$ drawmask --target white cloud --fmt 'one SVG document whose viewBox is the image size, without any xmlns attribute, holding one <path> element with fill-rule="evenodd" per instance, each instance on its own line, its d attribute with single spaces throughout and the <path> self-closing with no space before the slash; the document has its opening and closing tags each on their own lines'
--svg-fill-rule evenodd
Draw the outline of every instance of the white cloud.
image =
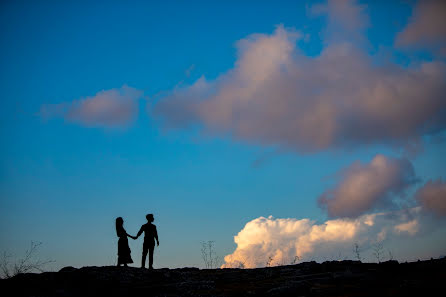
<svg viewBox="0 0 446 297">
<path fill-rule="evenodd" d="M 331 260 L 340 253 L 350 259 L 354 257 L 352 247 L 354 243 L 358 243 L 364 248 L 390 237 L 395 240 L 400 235 L 413 236 L 419 231 L 418 226 L 421 216 L 420 207 L 401 211 L 371 214 L 362 216 L 356 219 L 342 219 L 330 220 L 320 224 L 308 219 L 296 219 L 292 218 L 284 219 L 269 217 L 260 217 L 249 222 L 245 226 L 234 238 L 237 247 L 235 251 L 224 258 L 225 264 L 221 267 L 240 267 L 242 262 L 246 268 L 263 267 L 272 256 L 272 265 L 285 264 L 291 263 L 296 256 L 305 261 L 327 258 Z"/>
<path fill-rule="evenodd" d="M 395 196 L 399 197 L 403 194 L 405 189 L 416 181 L 413 167 L 411 163 L 405 159 L 389 158 L 382 155 L 376 155 L 367 165 L 357 161 L 337 174 L 339 181 L 333 188 L 327 190 L 319 197 L 318 201 L 320 206 L 326 209 L 331 217 L 356 217 L 368 211 L 379 208 L 385 208 L 392 204 L 392 200 Z"/>
<path fill-rule="evenodd" d="M 97 93 L 93 96 L 58 104 L 46 104 L 41 106 L 40 115 L 45 118 L 56 117 L 62 117 L 67 121 L 77 123 L 88 126 L 114 127 L 127 125 L 134 120 L 138 112 L 138 103 L 137 99 L 141 98 L 143 92 L 125 85 L 118 89 L 103 90 Z"/>
</svg>

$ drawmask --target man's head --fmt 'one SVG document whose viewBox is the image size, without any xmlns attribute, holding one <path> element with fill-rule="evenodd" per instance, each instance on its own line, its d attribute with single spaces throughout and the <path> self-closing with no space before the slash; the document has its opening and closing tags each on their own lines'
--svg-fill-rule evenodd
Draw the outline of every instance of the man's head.
<svg viewBox="0 0 446 297">
<path fill-rule="evenodd" d="M 148 222 L 153 222 L 154 221 L 154 217 L 153 214 L 148 214 L 147 213 L 146 218 Z"/>
</svg>

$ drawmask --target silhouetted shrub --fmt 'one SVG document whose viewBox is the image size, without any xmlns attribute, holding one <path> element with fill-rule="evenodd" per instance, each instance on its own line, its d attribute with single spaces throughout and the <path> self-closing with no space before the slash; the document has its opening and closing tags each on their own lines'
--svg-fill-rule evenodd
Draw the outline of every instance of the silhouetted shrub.
<svg viewBox="0 0 446 297">
<path fill-rule="evenodd" d="M 44 266 L 55 261 L 51 260 L 42 260 L 38 258 L 38 250 L 42 244 L 41 242 L 37 242 L 31 241 L 30 248 L 26 250 L 24 256 L 18 259 L 12 260 L 13 256 L 5 251 L 2 255 L 2 257 L 0 260 L 0 272 L 2 278 L 10 278 L 18 274 L 32 272 L 43 272 Z"/>
</svg>

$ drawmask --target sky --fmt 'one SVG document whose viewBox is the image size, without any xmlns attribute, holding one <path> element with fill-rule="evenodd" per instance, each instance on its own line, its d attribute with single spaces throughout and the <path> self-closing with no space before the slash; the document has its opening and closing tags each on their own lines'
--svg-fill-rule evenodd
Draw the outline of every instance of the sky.
<svg viewBox="0 0 446 297">
<path fill-rule="evenodd" d="M 44 1 L 1 1 L 0 11 L 0 251 L 20 257 L 33 241 L 42 242 L 38 256 L 53 261 L 46 269 L 57 270 L 63 267 L 116 265 L 117 244 L 114 218 L 122 216 L 127 232 L 135 236 L 148 213 L 154 214 L 161 244 L 155 251 L 155 267 L 203 267 L 201 243 L 212 240 L 223 267 L 254 267 L 287 264 L 297 261 L 355 259 L 354 244 L 359 244 L 362 261 L 377 261 L 373 248 L 382 245 L 384 258 L 408 261 L 446 256 L 446 4 L 441 1 L 331 1 Z M 129 241 L 135 266 L 140 266 L 142 238 Z"/>
</svg>

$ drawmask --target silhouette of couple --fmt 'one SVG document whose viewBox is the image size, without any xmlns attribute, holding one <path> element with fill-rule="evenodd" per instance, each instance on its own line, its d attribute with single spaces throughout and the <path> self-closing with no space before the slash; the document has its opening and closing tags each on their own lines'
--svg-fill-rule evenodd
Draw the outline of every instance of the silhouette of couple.
<svg viewBox="0 0 446 297">
<path fill-rule="evenodd" d="M 125 267 L 129 263 L 133 263 L 131 256 L 131 251 L 129 247 L 127 236 L 135 240 L 144 232 L 144 239 L 142 255 L 142 259 L 141 268 L 145 268 L 145 263 L 147 254 L 149 253 L 149 269 L 153 269 L 153 255 L 155 244 L 155 238 L 158 246 L 159 246 L 159 242 L 158 237 L 156 226 L 151 223 L 155 220 L 153 214 L 147 214 L 146 218 L 148 222 L 146 224 L 142 225 L 136 236 L 132 236 L 127 233 L 123 226 L 124 222 L 123 217 L 118 217 L 116 220 L 116 231 L 119 238 L 118 243 L 118 261 L 117 266 L 120 266 L 122 263 Z"/>
</svg>

